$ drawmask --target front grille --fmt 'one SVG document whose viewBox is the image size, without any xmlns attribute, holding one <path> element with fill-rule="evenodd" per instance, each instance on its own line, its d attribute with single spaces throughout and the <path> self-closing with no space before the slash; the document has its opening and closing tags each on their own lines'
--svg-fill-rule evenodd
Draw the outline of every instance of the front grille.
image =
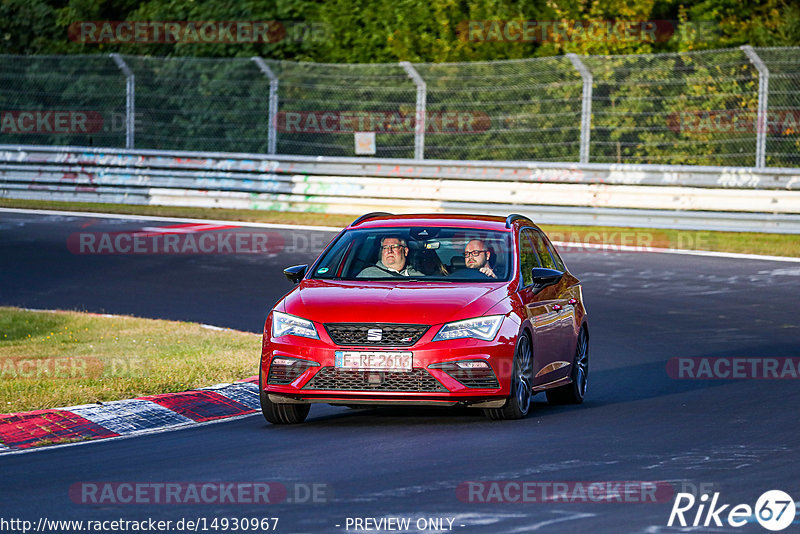
<svg viewBox="0 0 800 534">
<path fill-rule="evenodd" d="M 336 345 L 381 346 L 411 346 L 416 343 L 429 328 L 429 325 L 409 324 L 377 323 L 329 323 L 324 325 L 326 330 Z M 380 340 L 375 339 L 378 333 L 380 329 Z"/>
<path fill-rule="evenodd" d="M 446 369 L 445 372 L 453 378 L 461 383 L 465 386 L 471 388 L 499 388 L 499 384 L 496 376 L 491 369 Z"/>
<path fill-rule="evenodd" d="M 414 369 L 410 372 L 388 372 L 343 370 L 332 367 L 324 367 L 302 388 L 306 390 L 375 391 L 410 392 L 444 392 L 448 390 L 443 386 L 424 369 Z"/>
</svg>

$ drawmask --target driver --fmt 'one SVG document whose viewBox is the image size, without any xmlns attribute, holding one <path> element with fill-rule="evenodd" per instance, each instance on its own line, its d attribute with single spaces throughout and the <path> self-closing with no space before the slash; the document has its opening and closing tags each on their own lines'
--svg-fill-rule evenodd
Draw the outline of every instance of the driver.
<svg viewBox="0 0 800 534">
<path fill-rule="evenodd" d="M 477 269 L 485 275 L 491 278 L 498 278 L 489 264 L 492 252 L 486 246 L 484 241 L 477 239 L 473 239 L 468 242 L 465 248 L 464 254 L 466 267 L 470 269 Z"/>
<path fill-rule="evenodd" d="M 391 277 L 410 277 L 425 276 L 423 273 L 407 265 L 408 248 L 405 240 L 396 236 L 385 236 L 381 239 L 380 246 L 380 253 L 381 259 L 374 265 L 369 266 L 363 269 L 357 276 L 357 278 L 368 277 L 372 278 Z"/>
</svg>

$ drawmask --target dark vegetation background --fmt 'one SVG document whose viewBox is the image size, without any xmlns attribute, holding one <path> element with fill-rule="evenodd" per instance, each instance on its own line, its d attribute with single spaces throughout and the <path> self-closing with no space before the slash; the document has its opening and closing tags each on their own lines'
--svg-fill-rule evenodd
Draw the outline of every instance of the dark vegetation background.
<svg viewBox="0 0 800 534">
<path fill-rule="evenodd" d="M 774 48 L 800 45 L 800 3 L 796 0 L 584 0 L 326 0 L 250 0 L 231 3 L 187 0 L 117 1 L 0 0 L 0 110 L 88 110 L 104 115 L 103 127 L 83 135 L 14 132 L 13 116 L 5 114 L 0 143 L 125 147 L 125 78 L 107 54 L 120 53 L 135 74 L 135 148 L 253 152 L 267 152 L 269 80 L 249 58 L 262 56 L 279 78 L 280 111 L 381 112 L 414 116 L 417 89 L 398 61 L 411 61 L 427 84 L 427 113 L 457 111 L 490 118 L 490 126 L 474 133 L 429 131 L 424 142 L 426 159 L 577 161 L 579 157 L 582 79 L 564 53 L 579 53 L 594 76 L 592 107 L 590 162 L 602 163 L 653 163 L 752 166 L 756 149 L 756 128 L 726 131 L 713 121 L 736 119 L 754 121 L 758 99 L 758 72 L 738 46 L 752 44 L 770 69 L 769 106 L 771 124 L 767 136 L 767 166 L 800 166 L 800 49 Z M 83 21 L 282 21 L 296 30 L 292 37 L 269 43 L 225 43 L 91 44 L 75 42 L 68 37 L 69 25 Z M 602 21 L 669 21 L 675 32 L 659 42 L 595 39 L 536 42 L 468 41 L 460 32 L 469 20 Z M 277 153 L 340 156 L 354 156 L 353 133 L 309 132 L 278 134 Z M 377 157 L 414 157 L 413 127 L 377 135 Z M 486 61 L 536 59 L 494 63 Z"/>
<path fill-rule="evenodd" d="M 134 1 L 50 0 L 2 0 L 0 11 L 0 54 L 87 54 L 115 52 L 138 55 L 213 57 L 247 57 L 258 55 L 268 58 L 300 61 L 365 63 L 402 61 L 423 62 L 446 62 L 507 59 L 549 56 L 570 52 L 585 54 L 607 54 L 669 52 L 733 47 L 744 44 L 755 46 L 793 46 L 800 43 L 800 3 L 790 0 L 685 0 L 681 1 L 577 0 L 407 0 L 399 1 L 373 0 L 249 0 L 234 2 L 171 0 Z M 101 20 L 216 21 L 255 20 L 301 21 L 322 24 L 325 29 L 325 39 L 252 44 L 145 44 L 133 45 L 83 44 L 70 41 L 67 32 L 72 22 Z M 680 36 L 662 43 L 620 42 L 505 43 L 497 42 L 468 42 L 459 38 L 459 25 L 470 20 L 505 20 L 509 19 L 546 21 L 569 20 L 655 20 L 712 24 L 713 31 Z"/>
</svg>

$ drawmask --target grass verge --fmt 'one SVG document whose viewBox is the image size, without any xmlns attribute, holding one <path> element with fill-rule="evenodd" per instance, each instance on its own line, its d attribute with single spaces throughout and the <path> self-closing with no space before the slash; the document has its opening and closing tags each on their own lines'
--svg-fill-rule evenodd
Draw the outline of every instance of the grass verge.
<svg viewBox="0 0 800 534">
<path fill-rule="evenodd" d="M 612 250 L 614 245 L 629 244 L 636 246 L 662 248 L 672 248 L 794 257 L 800 257 L 800 242 L 795 235 L 762 233 L 695 231 L 610 227 L 594 227 L 562 225 L 540 225 L 554 241 L 571 241 L 610 245 Z M 95 212 L 224 220 L 247 222 L 328 226 L 343 228 L 357 217 L 350 215 L 208 208 L 130 205 L 6 199 L 0 199 L 0 207 Z"/>
<path fill-rule="evenodd" d="M 181 391 L 245 378 L 255 374 L 260 350 L 260 335 L 229 330 L 217 331 L 193 323 L 125 317 L 108 317 L 76 312 L 36 312 L 0 306 L 0 414 L 131 398 L 146 395 Z"/>
</svg>

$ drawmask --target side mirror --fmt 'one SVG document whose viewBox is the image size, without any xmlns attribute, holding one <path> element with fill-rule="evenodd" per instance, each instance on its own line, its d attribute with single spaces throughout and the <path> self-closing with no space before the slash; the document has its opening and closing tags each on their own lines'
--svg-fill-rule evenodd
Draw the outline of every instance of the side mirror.
<svg viewBox="0 0 800 534">
<path fill-rule="evenodd" d="M 285 268 L 283 272 L 287 279 L 292 283 L 297 284 L 301 281 L 305 274 L 308 267 L 305 263 L 304 265 L 298 265 Z"/>
<path fill-rule="evenodd" d="M 563 272 L 557 270 L 545 268 L 533 268 L 532 273 L 533 285 L 535 290 L 538 291 L 548 286 L 556 284 L 560 281 L 564 274 Z"/>
</svg>

